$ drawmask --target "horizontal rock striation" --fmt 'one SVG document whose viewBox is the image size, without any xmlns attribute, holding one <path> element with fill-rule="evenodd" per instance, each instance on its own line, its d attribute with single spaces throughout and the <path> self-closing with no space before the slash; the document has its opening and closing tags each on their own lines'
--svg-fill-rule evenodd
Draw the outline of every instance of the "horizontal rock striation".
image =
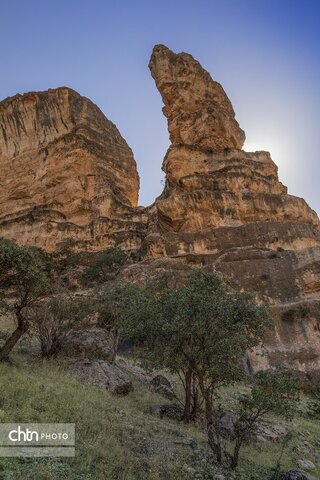
<svg viewBox="0 0 320 480">
<path fill-rule="evenodd" d="M 317 226 L 319 221 L 316 214 L 308 206 L 304 200 L 287 194 L 287 189 L 278 180 L 277 169 L 268 152 L 247 153 L 241 150 L 229 149 L 205 149 L 201 147 L 193 147 L 181 145 L 172 145 L 167 152 L 163 165 L 167 180 L 165 190 L 156 204 L 163 229 L 188 232 L 223 226 L 236 226 L 247 222 L 276 220 L 281 221 L 300 221 Z"/>
<path fill-rule="evenodd" d="M 171 256 L 192 265 L 218 270 L 233 288 L 255 292 L 257 299 L 271 303 L 275 318 L 275 327 L 265 347 L 266 357 L 256 354 L 252 360 L 256 367 L 284 365 L 302 370 L 320 369 L 320 223 L 317 215 L 303 200 L 288 194 L 287 189 L 278 179 L 277 169 L 268 152 L 247 153 L 241 149 L 245 137 L 237 122 L 231 105 L 221 86 L 212 80 L 210 76 L 193 57 L 185 53 L 175 54 L 162 45 L 154 47 L 149 66 L 164 103 L 164 113 L 167 118 L 171 143 L 163 163 L 166 181 L 164 190 L 150 210 L 149 234 L 142 245 L 146 256 L 154 257 Z"/>
<path fill-rule="evenodd" d="M 113 232 L 117 242 L 139 245 L 139 231 L 143 222 L 140 210 L 134 210 L 138 201 L 139 178 L 132 152 L 114 124 L 107 119 L 95 104 L 68 88 L 60 88 L 42 92 L 25 94 L 6 99 L 0 103 L 0 232 L 4 236 L 52 250 L 66 237 L 72 237 L 84 247 L 100 248 L 110 242 Z"/>
<path fill-rule="evenodd" d="M 100 250 L 112 245 L 136 252 L 134 258 L 141 260 L 125 271 L 124 278 L 143 281 L 166 269 L 178 269 L 184 276 L 197 267 L 217 270 L 235 289 L 253 291 L 258 300 L 269 302 L 274 312 L 275 325 L 262 352 L 257 352 L 251 359 L 251 368 L 285 365 L 299 370 L 312 371 L 320 369 L 320 225 L 316 214 L 304 200 L 288 194 L 287 189 L 279 180 L 277 169 L 268 152 L 244 152 L 242 148 L 245 136 L 236 120 L 232 106 L 224 91 L 190 54 L 182 53 L 176 54 L 163 45 L 156 45 L 148 65 L 164 102 L 163 112 L 167 118 L 171 143 L 163 163 L 166 179 L 164 191 L 149 208 L 137 207 L 139 179 L 132 152 L 116 128 L 92 102 L 67 88 L 16 96 L 0 102 L 0 235 L 28 244 L 54 251 L 68 236 L 76 241 L 79 249 Z"/>
</svg>

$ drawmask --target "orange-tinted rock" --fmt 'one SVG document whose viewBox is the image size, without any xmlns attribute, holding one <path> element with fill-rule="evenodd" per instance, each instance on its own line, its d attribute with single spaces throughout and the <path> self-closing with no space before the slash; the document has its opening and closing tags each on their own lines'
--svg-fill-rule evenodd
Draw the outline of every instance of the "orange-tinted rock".
<svg viewBox="0 0 320 480">
<path fill-rule="evenodd" d="M 176 54 L 163 45 L 156 45 L 153 50 L 149 65 L 152 75 L 161 94 L 164 104 L 163 112 L 167 118 L 171 143 L 176 144 L 196 145 L 201 147 L 222 148 L 241 148 L 245 139 L 245 134 L 240 128 L 236 120 L 232 105 L 221 85 L 213 80 L 208 72 L 190 55 L 186 53 Z"/>
<path fill-rule="evenodd" d="M 241 150 L 231 149 L 207 149 L 196 147 L 174 145 L 169 148 L 163 164 L 167 180 L 165 190 L 156 203 L 162 228 L 166 230 L 194 232 L 208 228 L 213 228 L 221 226 L 236 226 L 248 222 L 277 220 L 282 221 L 300 221 L 320 226 L 317 215 L 308 206 L 304 200 L 287 194 L 287 189 L 278 180 L 277 169 L 268 152 L 247 153 Z"/>
<path fill-rule="evenodd" d="M 248 153 L 241 150 L 245 136 L 236 121 L 232 106 L 221 86 L 187 53 L 175 54 L 162 45 L 155 47 L 150 62 L 150 69 L 162 96 L 172 143 L 162 165 L 167 178 L 164 191 L 149 208 L 137 207 L 139 180 L 132 152 L 116 128 L 93 103 L 67 88 L 9 98 L 0 103 L 0 235 L 51 250 L 67 237 L 73 238 L 81 249 L 100 250 L 115 244 L 125 249 L 136 251 L 136 257 L 144 261 L 128 267 L 124 279 L 143 281 L 166 269 L 178 269 L 184 278 L 195 267 L 217 270 L 235 289 L 252 291 L 257 299 L 271 303 L 275 318 L 275 327 L 264 347 L 265 358 L 256 353 L 253 362 L 256 367 L 284 365 L 302 370 L 320 370 L 320 224 L 316 213 L 301 199 L 288 194 L 287 189 L 279 180 L 276 166 L 267 152 Z"/>
<path fill-rule="evenodd" d="M 143 244 L 144 255 L 155 258 L 170 256 L 192 265 L 219 271 L 227 282 L 237 289 L 252 291 L 258 299 L 271 304 L 276 318 L 275 328 L 265 346 L 265 358 L 257 353 L 252 360 L 256 368 L 281 365 L 304 370 L 320 369 L 320 225 L 318 217 L 303 199 L 289 195 L 285 186 L 279 181 L 277 169 L 268 152 L 247 153 L 241 150 L 244 135 L 234 118 L 232 107 L 223 90 L 191 56 L 184 53 L 176 55 L 163 46 L 155 46 L 149 66 L 164 101 L 164 113 L 168 119 L 168 127 L 172 144 L 169 148 L 163 163 L 166 180 L 164 191 L 149 211 L 149 232 Z M 291 327 L 285 314 L 278 313 L 291 310 Z"/>
<path fill-rule="evenodd" d="M 0 103 L 0 234 L 24 243 L 36 245 L 51 250 L 66 237 L 72 237 L 83 245 L 94 249 L 113 243 L 112 234 L 119 239 L 121 231 L 124 243 L 130 230 L 139 229 L 132 215 L 133 207 L 137 206 L 139 181 L 136 165 L 132 152 L 114 124 L 107 119 L 97 106 L 71 89 L 59 88 L 42 92 L 25 94 L 6 99 Z M 139 240 L 130 234 L 129 241 L 139 247 Z M 134 216 L 141 217 L 139 209 Z"/>
</svg>

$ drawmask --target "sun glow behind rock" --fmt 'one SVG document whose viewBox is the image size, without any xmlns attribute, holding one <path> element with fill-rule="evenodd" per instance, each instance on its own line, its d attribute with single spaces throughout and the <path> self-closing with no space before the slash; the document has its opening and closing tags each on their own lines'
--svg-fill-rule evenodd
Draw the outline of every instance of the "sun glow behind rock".
<svg viewBox="0 0 320 480">
<path fill-rule="evenodd" d="M 277 135 L 273 131 L 271 136 L 268 136 L 265 131 L 264 134 L 260 136 L 256 136 L 255 139 L 247 138 L 244 144 L 243 149 L 248 152 L 262 151 L 266 151 L 270 153 L 271 158 L 279 168 L 279 178 L 282 183 L 289 187 L 290 193 L 299 195 L 299 192 L 295 192 L 292 186 L 297 184 L 298 180 L 295 176 L 296 169 L 294 165 L 293 166 L 295 156 L 292 150 L 293 146 L 286 137 L 286 133 L 282 132 Z"/>
<path fill-rule="evenodd" d="M 253 141 L 249 139 L 245 141 L 243 148 L 246 152 L 265 151 L 270 152 L 271 157 L 275 162 L 275 159 L 286 158 L 288 154 L 288 152 L 278 139 L 263 138 L 261 137 Z"/>
</svg>

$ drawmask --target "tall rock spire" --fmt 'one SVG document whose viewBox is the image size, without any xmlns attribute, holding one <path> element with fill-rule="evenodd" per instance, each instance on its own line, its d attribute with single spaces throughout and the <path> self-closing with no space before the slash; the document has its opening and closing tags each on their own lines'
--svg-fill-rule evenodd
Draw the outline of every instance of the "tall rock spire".
<svg viewBox="0 0 320 480">
<path fill-rule="evenodd" d="M 174 53 L 164 45 L 156 45 L 153 50 L 149 65 L 151 72 L 164 103 L 163 111 L 168 120 L 168 128 L 172 144 L 165 157 L 162 168 L 166 174 L 166 185 L 163 193 L 156 203 L 159 215 L 159 222 L 164 231 L 196 232 L 204 229 L 222 226 L 238 226 L 245 223 L 270 220 L 303 222 L 319 227 L 319 219 L 304 200 L 287 194 L 287 188 L 278 180 L 278 170 L 268 152 L 247 153 L 242 150 L 245 135 L 237 123 L 232 105 L 220 84 L 214 81 L 206 70 L 188 53 Z"/>
<path fill-rule="evenodd" d="M 162 167 L 167 176 L 163 193 L 156 200 L 153 209 L 154 226 L 145 243 L 151 257 L 170 256 L 192 264 L 205 265 L 220 272 L 224 279 L 236 289 L 254 292 L 257 299 L 271 304 L 275 319 L 275 329 L 268 339 L 265 346 L 267 355 L 254 358 L 255 369 L 281 365 L 300 370 L 320 370 L 320 337 L 319 328 L 320 306 L 320 223 L 317 215 L 303 199 L 288 194 L 287 189 L 278 179 L 278 171 L 268 152 L 246 152 L 241 149 L 245 136 L 235 119 L 234 111 L 224 91 L 190 54 L 182 53 L 176 54 L 160 44 L 154 48 L 149 66 L 164 103 L 163 111 L 168 120 L 168 127 L 172 144 L 167 151 Z"/>
<path fill-rule="evenodd" d="M 208 72 L 190 55 L 186 53 L 175 54 L 164 45 L 156 45 L 153 50 L 149 65 L 150 70 L 164 103 L 163 111 L 168 121 L 168 127 L 170 135 L 170 139 L 173 144 L 183 144 L 214 148 L 242 148 L 246 136 L 235 119 L 235 114 L 231 103 L 221 85 L 213 80 Z"/>
</svg>

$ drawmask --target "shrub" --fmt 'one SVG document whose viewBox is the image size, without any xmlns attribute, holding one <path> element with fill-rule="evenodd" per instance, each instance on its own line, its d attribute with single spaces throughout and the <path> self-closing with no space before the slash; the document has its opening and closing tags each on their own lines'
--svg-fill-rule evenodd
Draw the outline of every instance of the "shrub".
<svg viewBox="0 0 320 480">
<path fill-rule="evenodd" d="M 240 398 L 237 421 L 235 423 L 235 436 L 234 447 L 231 462 L 231 468 L 235 469 L 238 464 L 240 450 L 244 441 L 247 440 L 254 431 L 257 424 L 265 415 L 273 413 L 289 419 L 293 417 L 293 415 L 299 395 L 300 384 L 295 377 L 280 371 L 261 371 L 254 375 L 252 382 L 250 393 L 241 397 Z"/>
<path fill-rule="evenodd" d="M 39 340 L 41 348 L 41 353 L 42 357 L 47 358 L 55 356 L 59 353 L 62 343 L 65 337 L 73 328 L 81 326 L 84 321 L 94 310 L 94 300 L 85 298 L 71 298 L 65 295 L 60 295 L 42 305 L 34 310 L 31 321 L 35 333 Z"/>
<path fill-rule="evenodd" d="M 295 317 L 295 311 L 294 309 L 291 309 L 284 311 L 281 316 L 281 317 L 283 321 L 290 322 L 294 321 Z"/>
<path fill-rule="evenodd" d="M 92 263 L 85 271 L 82 277 L 83 284 L 101 283 L 105 282 L 115 277 L 127 260 L 127 256 L 125 252 L 118 248 L 112 247 L 98 254 Z"/>
</svg>

